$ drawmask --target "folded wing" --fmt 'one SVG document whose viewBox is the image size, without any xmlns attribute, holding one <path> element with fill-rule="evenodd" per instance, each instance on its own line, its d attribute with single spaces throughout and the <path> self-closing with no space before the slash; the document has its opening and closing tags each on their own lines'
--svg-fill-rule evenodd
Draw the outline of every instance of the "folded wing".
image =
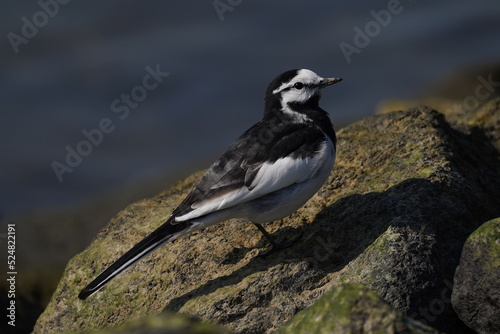
<svg viewBox="0 0 500 334">
<path fill-rule="evenodd" d="M 230 147 L 208 171 L 195 187 L 192 192 L 174 213 L 175 221 L 180 222 L 190 220 L 220 210 L 235 206 L 282 189 L 297 183 L 303 182 L 314 176 L 328 155 L 327 137 L 318 128 L 302 126 L 295 128 L 293 132 L 284 134 L 277 140 L 271 143 L 259 142 L 248 142 L 248 138 L 257 138 L 257 136 L 243 136 L 235 142 L 234 147 Z M 226 161 L 232 161 L 234 165 L 229 165 Z M 265 161 L 261 156 L 271 158 Z M 268 152 L 265 154 L 257 154 L 260 152 Z M 286 146 L 280 145 L 287 142 Z"/>
</svg>

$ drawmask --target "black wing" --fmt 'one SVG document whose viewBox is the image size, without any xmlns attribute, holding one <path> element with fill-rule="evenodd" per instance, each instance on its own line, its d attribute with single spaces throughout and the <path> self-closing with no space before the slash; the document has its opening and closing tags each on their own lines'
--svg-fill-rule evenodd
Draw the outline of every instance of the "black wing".
<svg viewBox="0 0 500 334">
<path fill-rule="evenodd" d="M 272 163 L 281 158 L 288 156 L 298 158 L 310 156 L 319 149 L 325 136 L 321 129 L 309 123 L 287 124 L 269 124 L 269 120 L 263 120 L 249 129 L 232 144 L 207 171 L 195 186 L 191 192 L 172 214 L 177 217 L 189 213 L 198 203 L 222 196 L 243 187 L 249 187 L 260 168 L 265 163 Z"/>
</svg>

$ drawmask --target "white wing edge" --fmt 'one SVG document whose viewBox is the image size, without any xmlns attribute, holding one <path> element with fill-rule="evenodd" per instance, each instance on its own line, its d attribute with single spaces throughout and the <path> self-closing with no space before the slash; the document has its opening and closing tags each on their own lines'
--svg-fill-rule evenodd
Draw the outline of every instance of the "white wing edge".
<svg viewBox="0 0 500 334">
<path fill-rule="evenodd" d="M 328 138 L 320 147 L 320 149 L 311 157 L 300 159 L 296 159 L 289 157 L 280 158 L 273 163 L 264 163 L 260 168 L 250 186 L 251 191 L 245 186 L 218 197 L 210 198 L 192 205 L 194 209 L 188 213 L 175 218 L 176 221 L 184 221 L 196 218 L 207 214 L 213 212 L 238 205 L 287 187 L 293 184 L 303 182 L 314 176 L 333 152 L 333 145 Z"/>
</svg>

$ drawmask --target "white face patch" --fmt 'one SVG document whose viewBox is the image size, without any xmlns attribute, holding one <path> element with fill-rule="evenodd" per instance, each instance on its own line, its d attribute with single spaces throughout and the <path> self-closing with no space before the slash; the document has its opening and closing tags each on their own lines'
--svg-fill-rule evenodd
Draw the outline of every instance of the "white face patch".
<svg viewBox="0 0 500 334">
<path fill-rule="evenodd" d="M 319 84 L 325 79 L 313 72 L 309 70 L 305 69 L 301 69 L 293 79 L 288 82 L 283 84 L 278 88 L 273 91 L 273 94 L 281 94 L 284 101 L 287 100 L 287 102 L 306 102 L 314 93 L 318 93 L 320 90 Z"/>
<path fill-rule="evenodd" d="M 324 79 L 312 71 L 305 69 L 301 69 L 293 79 L 288 82 L 283 84 L 278 88 L 273 91 L 273 94 L 280 94 L 282 106 L 284 112 L 291 113 L 295 116 L 297 116 L 300 121 L 304 121 L 307 117 L 290 109 L 288 105 L 290 103 L 306 103 L 313 95 L 319 95 L 321 90 L 320 84 Z"/>
</svg>

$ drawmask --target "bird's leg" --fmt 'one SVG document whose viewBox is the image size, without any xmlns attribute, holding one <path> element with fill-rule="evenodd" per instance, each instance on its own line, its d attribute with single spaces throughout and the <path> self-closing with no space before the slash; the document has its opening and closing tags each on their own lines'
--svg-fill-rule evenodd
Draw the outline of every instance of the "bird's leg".
<svg viewBox="0 0 500 334">
<path fill-rule="evenodd" d="M 284 249 L 292 245 L 296 240 L 297 239 L 294 239 L 290 241 L 282 243 L 277 243 L 273 238 L 264 228 L 261 224 L 254 223 L 254 224 L 260 231 L 270 243 L 272 246 L 272 250 L 279 250 Z"/>
<path fill-rule="evenodd" d="M 279 244 L 275 242 L 271 235 L 267 232 L 261 224 L 254 223 L 254 224 L 270 243 L 272 245 L 273 249 L 279 249 Z"/>
</svg>

